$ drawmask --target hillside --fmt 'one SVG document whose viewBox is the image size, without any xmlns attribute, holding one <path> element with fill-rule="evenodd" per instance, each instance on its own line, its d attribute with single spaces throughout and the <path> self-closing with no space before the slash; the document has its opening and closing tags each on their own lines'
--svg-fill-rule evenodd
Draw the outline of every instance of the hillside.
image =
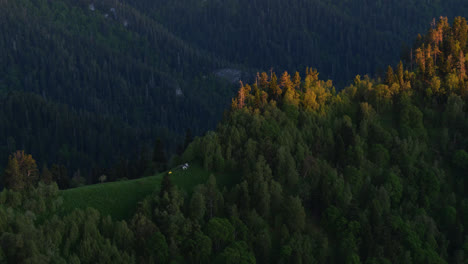
<svg viewBox="0 0 468 264">
<path fill-rule="evenodd" d="M 143 199 L 155 192 L 159 192 L 163 177 L 169 172 L 165 172 L 157 175 L 142 178 L 134 180 L 126 180 L 114 182 L 90 185 L 61 191 L 60 195 L 63 199 L 62 214 L 68 214 L 77 209 L 85 209 L 89 207 L 97 209 L 103 216 L 109 215 L 115 220 L 129 220 L 134 215 L 138 205 Z M 211 173 L 195 163 L 190 165 L 189 169 L 183 170 L 180 168 L 172 169 L 170 176 L 171 182 L 176 185 L 183 191 L 189 193 L 193 192 L 193 188 L 197 185 L 205 183 L 208 179 Z M 218 182 L 221 187 L 228 186 L 232 186 L 236 179 L 232 173 L 216 173 Z"/>
<path fill-rule="evenodd" d="M 178 1 L 72 0 L 49 1 L 20 0 L 0 2 L 0 100 L 12 106 L 0 112 L 0 118 L 6 125 L 0 129 L 0 137 L 7 139 L 0 143 L 0 159 L 6 162 L 9 154 L 21 148 L 35 156 L 41 166 L 65 166 L 70 176 L 80 170 L 89 183 L 96 183 L 100 173 L 113 174 L 113 178 L 123 177 L 114 172 L 124 165 L 127 177 L 140 177 L 145 170 L 144 160 L 149 158 L 151 146 L 158 137 L 165 143 L 166 151 L 171 157 L 182 143 L 184 133 L 188 128 L 196 135 L 201 135 L 216 126 L 234 93 L 240 78 L 245 82 L 253 80 L 255 71 L 303 71 L 311 65 L 317 68 L 323 79 L 332 78 L 337 91 L 343 88 L 357 73 L 383 77 L 387 64 L 396 65 L 401 53 L 406 64 L 411 63 L 411 44 L 418 32 L 422 32 L 435 16 L 445 15 L 451 18 L 467 12 L 467 6 L 455 0 L 430 2 L 417 0 L 411 2 L 354 0 L 350 1 L 297 0 L 289 1 Z M 25 115 L 22 119 L 16 118 L 11 107 L 19 107 Z M 62 116 L 67 116 L 80 122 L 67 122 Z M 91 119 L 100 121 L 98 128 Z"/>
<path fill-rule="evenodd" d="M 230 83 L 214 76 L 213 71 L 231 65 L 199 49 L 195 49 L 169 32 L 166 28 L 130 6 L 114 1 L 103 1 L 92 6 L 86 1 L 39 1 L 22 0 L 18 1 L 1 1 L 0 9 L 0 99 L 29 113 L 24 120 L 12 115 L 11 109 L 6 109 L 0 113 L 5 125 L 0 131 L 0 136 L 13 142 L 17 149 L 24 149 L 38 157 L 41 164 L 61 163 L 73 172 L 78 169 L 108 168 L 121 160 L 137 159 L 139 154 L 158 137 L 166 142 L 167 150 L 173 153 L 176 145 L 180 142 L 186 129 L 190 129 L 197 135 L 215 126 L 232 95 L 232 87 Z M 64 114 L 76 119 L 86 120 L 88 115 L 105 122 L 100 126 L 120 126 L 113 134 L 103 129 L 99 145 L 100 153 L 94 149 L 98 135 L 79 135 L 78 130 L 94 130 L 95 126 L 92 122 L 69 123 L 65 120 L 52 116 Z M 8 151 L 1 151 L 0 160 L 7 160 Z M 13 101 L 21 97 L 22 104 L 17 107 Z M 8 148 L 6 142 L 1 142 L 0 147 Z M 61 154 L 65 152 L 77 153 L 73 155 Z M 63 133 L 72 129 L 74 133 Z M 39 107 L 32 110 L 31 105 Z M 103 120 L 113 120 L 112 123 Z"/>
<path fill-rule="evenodd" d="M 218 214 L 228 219 L 237 217 L 250 228 L 247 241 L 258 262 L 301 263 L 465 263 L 468 255 L 468 198 L 467 194 L 468 140 L 464 135 L 468 132 L 468 80 L 466 55 L 468 51 L 468 26 L 465 19 L 457 17 L 451 26 L 446 18 L 442 18 L 420 39 L 415 51 L 414 65 L 388 67 L 383 81 L 357 75 L 353 83 L 337 94 L 330 81 L 319 80 L 317 71 L 308 68 L 305 75 L 284 73 L 280 75 L 261 73 L 253 85 L 243 85 L 233 100 L 230 113 L 217 129 L 192 143 L 184 155 L 187 160 L 200 160 L 206 168 L 239 168 L 243 171 L 242 181 L 225 196 L 225 206 L 236 212 Z"/>
</svg>

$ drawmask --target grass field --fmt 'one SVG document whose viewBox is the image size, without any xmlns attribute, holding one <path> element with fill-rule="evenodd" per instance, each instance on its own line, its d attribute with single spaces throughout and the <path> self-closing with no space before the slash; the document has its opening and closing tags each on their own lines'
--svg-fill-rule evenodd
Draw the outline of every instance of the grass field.
<svg viewBox="0 0 468 264">
<path fill-rule="evenodd" d="M 91 185 L 72 189 L 64 190 L 60 192 L 64 202 L 62 207 L 63 213 L 67 213 L 77 208 L 81 208 L 92 207 L 98 210 L 102 215 L 109 215 L 116 220 L 128 219 L 134 214 L 138 202 L 155 191 L 159 190 L 164 174 L 162 173 L 157 175 L 133 180 L 122 181 Z M 188 193 L 191 192 L 194 186 L 204 183 L 208 178 L 211 172 L 205 170 L 197 164 L 192 164 L 189 169 L 185 170 L 179 169 L 173 170 L 171 177 L 172 182 Z M 232 185 L 235 181 L 235 173 L 230 174 L 217 174 L 218 186 Z"/>
</svg>

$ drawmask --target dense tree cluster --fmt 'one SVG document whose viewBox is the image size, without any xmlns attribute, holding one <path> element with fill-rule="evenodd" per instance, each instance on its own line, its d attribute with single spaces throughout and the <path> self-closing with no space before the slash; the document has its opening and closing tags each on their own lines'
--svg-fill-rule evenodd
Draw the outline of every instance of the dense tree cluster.
<svg viewBox="0 0 468 264">
<path fill-rule="evenodd" d="M 317 70 L 307 69 L 305 75 L 284 73 L 259 73 L 254 84 L 242 84 L 225 117 L 216 130 L 194 140 L 181 157 L 184 161 L 199 162 L 208 170 L 213 171 L 207 182 L 186 193 L 171 183 L 169 174 L 165 176 L 160 189 L 139 203 L 137 213 L 127 221 L 114 221 L 92 209 L 78 210 L 69 215 L 61 215 L 56 184 L 40 184 L 29 192 L 6 190 L 0 194 L 0 258 L 12 263 L 30 261 L 84 263 L 106 262 L 143 263 L 403 263 L 465 263 L 468 256 L 468 180 L 466 172 L 468 165 L 468 124 L 465 61 L 460 59 L 465 56 L 468 46 L 466 21 L 458 17 L 452 26 L 442 17 L 419 42 L 415 50 L 415 64 L 405 67 L 402 62 L 394 69 L 389 67 L 383 80 L 357 76 L 353 83 L 337 94 L 331 81 L 319 80 Z M 216 175 L 227 171 L 234 172 L 238 178 L 234 185 L 219 188 Z M 153 161 L 162 161 L 161 144 L 156 143 Z M 12 167 L 24 154 L 11 156 Z M 433 87 L 431 81 L 435 77 L 440 79 Z"/>
<path fill-rule="evenodd" d="M 433 43 L 435 31 L 443 29 L 437 61 L 433 52 L 425 52 L 426 67 L 415 57 L 415 71 L 406 70 L 401 62 L 394 70 L 389 66 L 385 80 L 380 81 L 356 75 L 355 82 L 337 95 L 331 83 L 319 80 L 315 71 L 308 69 L 302 83 L 297 73 L 293 78 L 286 72 L 279 78 L 274 74 L 261 73 L 253 85 L 242 85 L 229 113 L 216 131 L 196 140 L 185 153 L 185 159 L 201 160 L 209 169 L 222 170 L 241 168 L 242 182 L 225 195 L 225 203 L 236 207 L 241 219 L 249 226 L 249 215 L 256 212 L 268 226 L 271 248 L 266 255 L 273 259 L 282 259 L 276 252 L 288 252 L 285 262 L 321 263 L 325 262 L 346 263 L 463 263 L 467 256 L 468 234 L 465 229 L 468 218 L 466 189 L 468 185 L 466 174 L 468 142 L 463 135 L 468 132 L 467 103 L 468 98 L 465 90 L 464 59 L 446 66 L 455 53 L 463 57 L 467 50 L 467 25 L 465 19 L 457 18 L 451 27 L 445 18 L 441 18 L 425 37 L 421 38 L 416 54 Z M 319 246 L 305 250 L 293 242 L 298 234 L 309 243 Z M 440 78 L 437 92 L 431 92 L 431 78 Z M 265 253 L 264 249 L 251 244 L 257 259 Z"/>
</svg>

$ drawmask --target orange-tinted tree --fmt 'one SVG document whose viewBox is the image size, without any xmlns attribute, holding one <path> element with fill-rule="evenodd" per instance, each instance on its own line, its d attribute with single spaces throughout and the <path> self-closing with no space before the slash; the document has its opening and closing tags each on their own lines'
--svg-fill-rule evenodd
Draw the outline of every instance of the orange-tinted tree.
<svg viewBox="0 0 468 264">
<path fill-rule="evenodd" d="M 30 154 L 25 154 L 24 151 L 17 151 L 10 155 L 9 160 L 7 166 L 5 170 L 5 181 L 6 187 L 15 190 L 23 190 L 30 187 L 34 186 L 38 181 L 38 171 L 37 166 L 35 161 Z"/>
</svg>

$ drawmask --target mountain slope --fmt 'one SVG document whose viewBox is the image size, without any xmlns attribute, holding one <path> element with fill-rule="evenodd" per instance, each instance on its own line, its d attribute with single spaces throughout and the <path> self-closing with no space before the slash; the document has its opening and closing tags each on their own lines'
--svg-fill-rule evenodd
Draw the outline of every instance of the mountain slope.
<svg viewBox="0 0 468 264">
<path fill-rule="evenodd" d="M 427 2 L 423 0 L 403 1 L 379 1 L 357 0 L 350 1 L 298 0 L 287 1 L 273 0 L 234 0 L 220 1 L 216 0 L 196 1 L 177 0 L 173 1 L 130 1 L 125 2 L 153 17 L 187 42 L 202 48 L 211 50 L 220 57 L 239 63 L 267 71 L 272 67 L 278 72 L 285 70 L 303 72 L 306 67 L 311 66 L 316 67 L 325 79 L 333 79 L 341 90 L 357 74 L 382 74 L 388 64 L 396 64 L 401 53 L 407 54 L 416 34 L 425 30 L 434 17 L 445 16 L 452 18 L 458 15 L 464 15 L 468 10 L 468 4 L 457 0 Z"/>
<path fill-rule="evenodd" d="M 468 180 L 466 172 L 468 168 L 468 66 L 468 25 L 465 19 L 457 17 L 452 25 L 443 17 L 416 43 L 414 64 L 388 67 L 384 79 L 356 76 L 353 83 L 337 93 L 331 81 L 319 80 L 317 70 L 307 69 L 304 75 L 283 73 L 277 77 L 276 72 L 261 73 L 252 85 L 242 85 L 224 118 L 215 130 L 195 139 L 181 157 L 183 163 L 202 164 L 205 172 L 214 172 L 205 183 L 192 188 L 196 181 L 186 181 L 184 177 L 164 177 L 158 192 L 154 192 L 138 203 L 135 213 L 129 220 L 116 221 L 105 214 L 122 213 L 114 203 L 120 203 L 133 211 L 132 202 L 159 185 L 161 175 L 135 181 L 111 183 L 63 191 L 68 209 L 84 206 L 87 195 L 97 197 L 88 202 L 103 212 L 91 208 L 74 210 L 70 213 L 60 214 L 62 200 L 54 183 L 34 185 L 34 174 L 14 190 L 5 190 L 0 193 L 0 261 L 15 263 L 25 262 L 110 263 L 359 263 L 396 263 L 465 264 L 468 254 Z M 9 175 L 31 167 L 32 158 L 19 155 L 10 161 Z M 232 171 L 232 185 L 218 184 L 225 174 Z M 186 183 L 187 192 L 177 188 Z M 125 197 L 125 190 L 136 196 Z M 149 184 L 139 189 L 139 183 Z M 17 160 L 24 164 L 20 169 Z"/>
<path fill-rule="evenodd" d="M 286 72 L 279 76 L 263 73 L 255 84 L 242 86 L 233 102 L 230 113 L 216 131 L 194 141 L 185 152 L 185 159 L 201 161 L 206 168 L 226 169 L 237 168 L 242 170 L 241 182 L 224 195 L 224 207 L 230 209 L 229 213 L 219 212 L 218 217 L 233 218 L 238 217 L 250 228 L 248 242 L 255 241 L 249 246 L 258 262 L 301 263 L 465 263 L 468 252 L 468 200 L 467 193 L 468 139 L 464 136 L 468 131 L 468 80 L 466 55 L 468 51 L 468 26 L 465 18 L 456 18 L 451 26 L 446 18 L 441 18 L 420 41 L 416 49 L 414 71 L 400 63 L 394 71 L 390 66 L 383 81 L 357 76 L 353 83 L 337 94 L 331 83 L 319 80 L 317 71 L 307 70 L 301 83 L 299 74 L 291 76 Z"/>
<path fill-rule="evenodd" d="M 104 1 L 92 6 L 89 1 L 1 1 L 0 8 L 0 95 L 7 100 L 9 91 L 38 94 L 48 103 L 66 105 L 79 116 L 88 113 L 99 116 L 102 120 L 113 119 L 123 127 L 130 126 L 134 131 L 132 136 L 119 137 L 118 141 L 133 145 L 133 149 L 125 147 L 107 148 L 110 153 L 116 151 L 125 158 L 129 158 L 157 137 L 161 137 L 172 150 L 181 139 L 181 135 L 189 127 L 196 135 L 213 127 L 227 104 L 232 93 L 231 85 L 211 74 L 214 70 L 230 65 L 205 52 L 194 49 L 172 34 L 159 24 L 133 8 L 116 1 Z M 33 130 L 26 136 L 4 127 L 1 137 L 13 138 L 17 146 L 24 148 L 38 157 L 40 162 L 59 162 L 53 155 L 42 155 L 46 144 L 53 153 L 67 143 L 50 138 L 40 147 L 31 143 L 29 139 L 40 137 L 38 130 Z M 76 146 L 71 146 L 92 160 L 91 166 L 110 166 L 118 157 L 104 157 L 104 162 L 93 159 L 96 153 Z M 109 140 L 105 144 L 114 144 L 117 135 L 102 131 Z M 9 119 L 9 127 L 25 127 L 20 124 L 21 120 Z M 70 160 L 70 168 L 84 168 L 82 163 Z M 49 123 L 39 123 L 42 128 L 49 132 Z M 83 123 L 84 128 L 92 127 L 92 123 Z M 2 161 L 9 153 L 2 153 Z M 83 141 L 93 141 L 86 136 Z M 60 127 L 67 124 L 55 123 Z M 38 108 L 38 112 L 47 111 Z"/>
<path fill-rule="evenodd" d="M 430 3 L 418 0 L 410 2 L 352 1 L 339 2 L 318 0 L 309 1 L 295 0 L 289 2 L 279 1 L 151 1 L 83 0 L 41 1 L 22 0 L 0 2 L 0 96 L 5 96 L 9 90 L 38 94 L 49 103 L 69 106 L 74 111 L 98 115 L 102 120 L 112 119 L 123 127 L 131 126 L 134 136 L 119 139 L 125 145 L 135 145 L 135 149 L 111 147 L 107 153 L 116 151 L 123 160 L 138 159 L 135 153 L 147 152 L 148 146 L 158 137 L 162 138 L 171 154 L 182 139 L 181 134 L 188 128 L 198 135 L 215 126 L 233 93 L 232 85 L 215 76 L 231 73 L 228 79 L 252 79 L 247 73 L 253 69 L 303 71 L 307 65 L 317 67 L 325 79 L 332 77 L 339 90 L 358 72 L 383 75 L 385 65 L 394 63 L 400 52 L 408 54 L 409 49 L 401 50 L 402 43 L 407 42 L 434 18 L 444 13 L 450 17 L 467 10 L 466 6 L 454 0 Z M 102 156 L 103 160 L 97 161 L 87 149 L 51 139 L 40 147 L 30 143 L 27 138 L 5 128 L 0 136 L 11 139 L 39 159 L 40 163 L 58 163 L 57 155 L 43 155 L 48 145 L 82 153 L 89 162 L 89 167 L 110 167 L 119 157 Z M 68 161 L 70 169 L 84 169 L 83 162 Z M 106 135 L 105 145 L 116 145 L 112 135 Z M 6 160 L 9 153 L 1 153 L 0 160 Z M 0 142 L 0 147 L 8 148 L 7 142 Z M 26 127 L 16 123 L 14 127 Z M 81 124 L 86 128 L 93 124 Z M 59 152 L 54 148 L 48 152 Z"/>
</svg>

